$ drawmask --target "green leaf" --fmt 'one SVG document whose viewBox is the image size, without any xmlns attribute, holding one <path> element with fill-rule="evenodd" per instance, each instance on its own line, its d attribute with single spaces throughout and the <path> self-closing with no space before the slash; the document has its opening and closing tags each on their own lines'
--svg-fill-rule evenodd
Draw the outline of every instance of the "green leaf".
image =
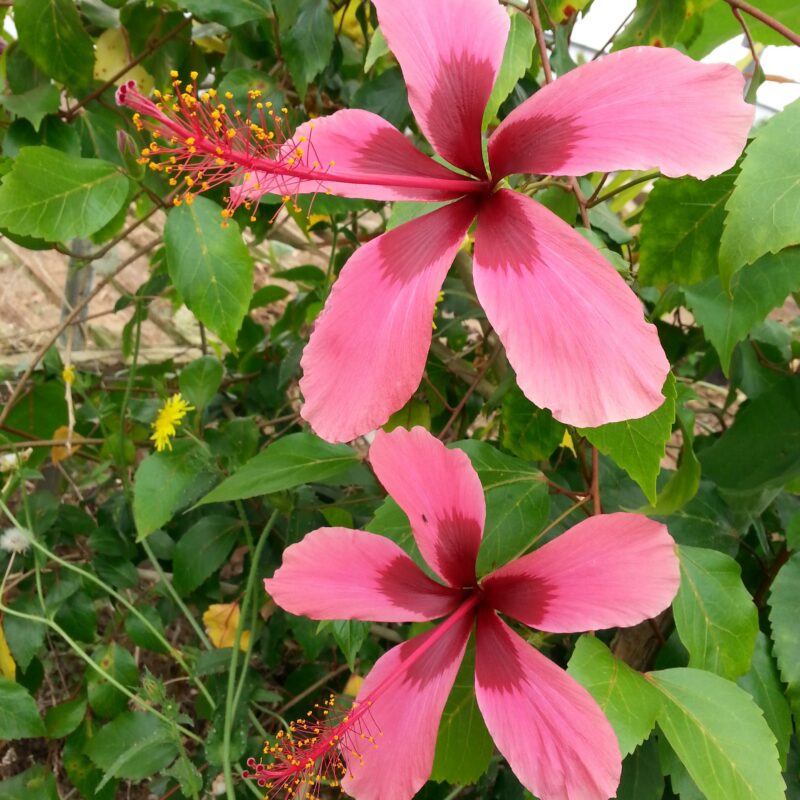
<svg viewBox="0 0 800 800">
<path fill-rule="evenodd" d="M 475 679 L 475 646 L 469 644 L 441 718 L 431 776 L 431 781 L 467 784 L 475 783 L 488 768 L 494 751 L 493 743 L 477 704 L 474 687 Z"/>
<path fill-rule="evenodd" d="M 136 471 L 134 483 L 133 512 L 139 541 L 169 521 L 177 511 L 188 506 L 206 491 L 215 479 L 208 469 L 208 453 L 193 441 L 181 440 L 174 442 L 174 450 L 153 453 L 143 460 Z"/>
<path fill-rule="evenodd" d="M 40 717 L 35 701 L 24 687 L 0 676 L 0 740 L 12 741 L 18 739 L 45 736 L 45 727 Z"/>
<path fill-rule="evenodd" d="M 3 625 L 8 645 L 17 664 L 22 671 L 26 671 L 43 646 L 47 631 L 47 625 L 40 623 L 18 618 L 8 614 L 3 621 Z M 41 609 L 31 597 L 23 597 L 11 605 L 13 609 L 32 614 L 40 613 Z"/>
<path fill-rule="evenodd" d="M 661 695 L 662 701 L 657 717 L 658 725 L 688 771 L 690 776 L 708 800 L 783 800 L 785 791 L 774 738 L 760 710 L 750 696 L 736 685 L 712 673 L 699 670 L 679 668 L 654 672 L 647 676 L 650 683 Z"/>
<path fill-rule="evenodd" d="M 367 110 L 377 114 L 399 128 L 404 128 L 411 117 L 411 111 L 408 101 L 408 94 L 406 85 L 399 67 L 392 67 L 362 84 L 353 95 L 351 107 Z"/>
<path fill-rule="evenodd" d="M 0 781 L 0 800 L 59 800 L 55 777 L 51 768 L 37 764 L 11 778 Z"/>
<path fill-rule="evenodd" d="M 169 274 L 176 288 L 189 308 L 199 320 L 215 333 L 230 347 L 235 350 L 237 334 L 247 313 L 253 284 L 253 260 L 237 226 L 231 223 L 223 227 L 222 209 L 206 197 L 196 197 L 191 204 L 184 204 L 171 210 L 167 218 L 164 234 Z"/>
<path fill-rule="evenodd" d="M 660 702 L 658 696 L 643 676 L 620 660 L 614 657 L 607 647 L 595 636 L 583 635 L 578 641 L 569 662 L 568 673 L 589 691 L 608 718 L 617 736 L 623 755 L 629 754 L 649 736 L 654 726 Z"/>
<path fill-rule="evenodd" d="M 686 0 L 637 0 L 636 9 L 632 19 L 615 39 L 612 51 L 639 45 L 669 46 L 674 41 L 683 26 L 686 13 Z"/>
<path fill-rule="evenodd" d="M 780 381 L 757 397 L 739 412 L 733 424 L 714 444 L 703 451 L 700 456 L 704 474 L 721 488 L 729 491 L 742 492 L 781 486 L 800 474 L 800 376 L 793 376 Z"/>
<path fill-rule="evenodd" d="M 339 620 L 330 622 L 330 629 L 334 639 L 344 655 L 351 671 L 354 669 L 356 659 L 364 642 L 368 635 L 370 627 L 368 623 L 355 620 Z"/>
<path fill-rule="evenodd" d="M 0 188 L 0 228 L 6 228 L 13 233 L 37 237 L 52 241 L 65 241 L 75 237 L 87 237 L 101 228 L 119 212 L 127 200 L 129 182 L 111 163 L 95 159 L 83 159 L 44 146 L 22 148 L 10 173 L 6 175 Z"/>
<path fill-rule="evenodd" d="M 16 95 L 12 94 L 0 95 L 0 104 L 16 116 L 27 119 L 32 123 L 34 130 L 38 132 L 42 120 L 46 115 L 55 113 L 59 110 L 60 100 L 60 93 L 54 85 L 48 82 L 40 85 L 23 94 Z"/>
<path fill-rule="evenodd" d="M 216 502 L 224 502 L 265 495 L 310 483 L 328 482 L 344 473 L 358 462 L 357 454 L 346 445 L 330 444 L 309 433 L 301 432 L 281 438 L 246 463 L 238 470 L 203 498 L 198 505 Z"/>
<path fill-rule="evenodd" d="M 727 289 L 735 272 L 767 253 L 776 253 L 791 245 L 800 244 L 800 150 L 795 146 L 800 136 L 800 100 L 796 100 L 762 126 L 747 148 L 740 173 L 735 182 L 735 187 L 726 205 L 726 221 L 720 244 L 719 263 L 722 286 Z"/>
<path fill-rule="evenodd" d="M 620 783 L 615 800 L 661 800 L 664 793 L 664 779 L 660 764 L 658 748 L 655 738 L 651 738 L 646 741 L 624 760 Z"/>
<path fill-rule="evenodd" d="M 379 26 L 374 31 L 371 38 L 365 59 L 364 66 L 364 73 L 369 72 L 379 58 L 390 53 L 389 47 Z"/>
<path fill-rule="evenodd" d="M 42 72 L 66 85 L 78 95 L 87 89 L 93 78 L 94 52 L 92 40 L 83 27 L 77 6 L 72 0 L 14 0 L 14 23 L 17 29 L 21 48 L 27 53 Z"/>
<path fill-rule="evenodd" d="M 657 181 L 645 204 L 641 222 L 639 270 L 638 279 L 644 285 L 664 285 L 673 282 L 685 287 L 718 275 L 717 260 L 725 213 L 725 204 L 731 195 L 738 170 L 733 169 L 703 182 L 689 177 L 675 180 L 663 178 Z"/>
<path fill-rule="evenodd" d="M 189 594 L 198 587 L 226 561 L 236 541 L 239 523 L 235 518 L 219 515 L 210 515 L 199 520 L 181 536 L 173 552 L 173 581 L 176 591 L 183 596 Z"/>
<path fill-rule="evenodd" d="M 676 628 L 690 655 L 689 666 L 714 672 L 728 679 L 735 679 L 746 673 L 750 666 L 758 630 L 758 614 L 752 599 L 742 582 L 739 564 L 731 557 L 711 549 L 679 546 L 681 585 L 673 604 Z"/>
<path fill-rule="evenodd" d="M 90 707 L 96 715 L 107 718 L 113 717 L 123 712 L 127 706 L 128 700 L 127 696 L 97 671 L 92 669 L 87 674 L 87 694 Z M 112 642 L 109 646 L 99 647 L 93 654 L 93 660 L 112 678 L 118 683 L 130 689 L 137 685 L 139 677 L 139 670 L 133 657 L 129 651 Z"/>
<path fill-rule="evenodd" d="M 548 458 L 562 441 L 566 429 L 564 425 L 553 418 L 549 410 L 539 408 L 529 401 L 515 384 L 503 397 L 503 446 L 521 458 L 534 461 Z"/>
<path fill-rule="evenodd" d="M 732 277 L 729 293 L 724 290 L 719 275 L 684 290 L 686 303 L 697 321 L 703 328 L 705 337 L 717 351 L 723 371 L 728 375 L 734 348 L 755 326 L 764 321 L 769 311 L 782 305 L 790 293 L 800 290 L 800 247 L 792 247 L 775 254 L 767 254 Z"/>
<path fill-rule="evenodd" d="M 286 34 L 281 37 L 282 52 L 300 97 L 305 96 L 308 85 L 327 64 L 332 51 L 335 35 L 332 15 L 327 0 L 301 0 L 299 12 L 294 23 Z"/>
<path fill-rule="evenodd" d="M 201 410 L 207 406 L 215 395 L 221 384 L 224 374 L 224 367 L 217 357 L 209 356 L 203 356 L 190 363 L 181 370 L 179 384 L 181 393 L 190 404 Z"/>
<path fill-rule="evenodd" d="M 524 13 L 513 13 L 511 17 L 509 34 L 506 43 L 502 63 L 499 71 L 483 117 L 483 128 L 485 128 L 497 114 L 500 107 L 519 81 L 531 66 L 535 47 L 535 33 L 529 17 Z"/>
<path fill-rule="evenodd" d="M 150 713 L 126 712 L 102 728 L 87 743 L 85 752 L 98 767 L 105 772 L 104 782 L 113 777 L 137 780 L 147 778 L 167 766 L 179 753 L 171 728 Z"/>
<path fill-rule="evenodd" d="M 796 718 L 800 719 L 800 626 L 798 626 L 798 598 L 800 598 L 800 553 L 795 553 L 781 568 L 773 584 L 769 598 L 769 618 L 772 631 L 773 646 L 781 677 L 788 687 L 787 696 Z"/>
<path fill-rule="evenodd" d="M 87 699 L 79 697 L 54 706 L 48 709 L 45 716 L 45 726 L 48 738 L 55 739 L 64 738 L 74 731 L 83 720 L 86 714 L 87 706 Z"/>
<path fill-rule="evenodd" d="M 125 632 L 132 643 L 138 647 L 144 648 L 159 653 L 169 653 L 169 649 L 157 635 L 137 616 L 130 613 L 125 620 Z M 156 607 L 147 605 L 140 608 L 141 614 L 158 633 L 165 639 L 165 632 L 162 619 Z"/>
<path fill-rule="evenodd" d="M 785 696 L 777 668 L 770 652 L 769 639 L 760 631 L 757 637 L 752 663 L 749 671 L 736 682 L 752 696 L 763 712 L 766 720 L 776 739 L 782 769 L 786 770 L 786 762 L 792 731 L 792 721 L 789 706 Z"/>
<path fill-rule="evenodd" d="M 270 0 L 225 0 L 224 4 L 216 0 L 181 0 L 180 5 L 188 10 L 196 17 L 223 25 L 230 28 L 252 21 L 267 20 L 272 12 Z"/>
<path fill-rule="evenodd" d="M 666 444 L 670 437 L 676 412 L 676 390 L 674 378 L 670 373 L 662 391 L 666 399 L 660 407 L 650 414 L 642 418 L 609 424 L 595 428 L 578 430 L 601 452 L 609 456 L 637 482 L 651 503 L 655 503 L 657 495 L 656 480 L 660 470 L 660 464 L 665 454 Z"/>
</svg>

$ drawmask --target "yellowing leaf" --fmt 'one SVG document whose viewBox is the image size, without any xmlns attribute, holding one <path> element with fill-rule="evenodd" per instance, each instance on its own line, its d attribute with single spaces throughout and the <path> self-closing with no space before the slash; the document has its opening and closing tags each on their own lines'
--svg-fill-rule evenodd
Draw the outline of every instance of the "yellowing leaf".
<svg viewBox="0 0 800 800">
<path fill-rule="evenodd" d="M 355 3 L 347 3 L 344 7 L 334 14 L 334 23 L 337 30 L 352 40 L 362 45 L 365 43 L 364 36 L 361 26 L 356 14 L 359 4 Z"/>
<path fill-rule="evenodd" d="M 565 430 L 559 447 L 570 450 L 574 456 L 578 456 L 577 455 L 572 438 L 569 430 Z"/>
<path fill-rule="evenodd" d="M 343 694 L 352 697 L 356 697 L 365 679 L 361 676 L 356 674 L 351 674 L 343 690 Z"/>
<path fill-rule="evenodd" d="M 16 678 L 16 665 L 7 643 L 2 625 L 0 623 L 0 674 L 7 679 L 14 682 Z"/>
<path fill-rule="evenodd" d="M 213 604 L 203 613 L 203 622 L 207 633 L 214 647 L 219 648 L 233 647 L 236 632 L 240 619 L 240 611 L 238 603 L 230 604 Z M 241 651 L 246 651 L 249 644 L 250 631 L 244 630 L 240 634 L 239 646 Z"/>
<path fill-rule="evenodd" d="M 131 59 L 127 40 L 123 29 L 107 29 L 97 40 L 95 44 L 95 55 L 94 78 L 103 81 L 118 73 Z M 115 82 L 118 86 L 129 80 L 135 80 L 139 89 L 146 97 L 152 91 L 154 84 L 154 79 L 141 65 L 137 65 L 118 78 Z"/>
<path fill-rule="evenodd" d="M 51 459 L 54 464 L 64 461 L 80 449 L 80 443 L 83 437 L 73 431 L 71 439 L 71 448 L 60 445 L 54 446 L 51 451 Z M 66 442 L 69 431 L 68 426 L 60 426 L 53 434 L 53 440 Z"/>
</svg>

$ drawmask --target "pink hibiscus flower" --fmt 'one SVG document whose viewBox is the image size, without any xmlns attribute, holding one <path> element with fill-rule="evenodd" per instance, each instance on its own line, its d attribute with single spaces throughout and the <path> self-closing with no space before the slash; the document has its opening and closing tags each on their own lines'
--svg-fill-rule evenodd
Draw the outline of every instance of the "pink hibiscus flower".
<svg viewBox="0 0 800 800">
<path fill-rule="evenodd" d="M 380 236 L 359 249 L 342 270 L 302 357 L 303 416 L 319 435 L 331 441 L 347 441 L 382 425 L 419 387 L 430 345 L 435 302 L 449 268 L 475 218 L 474 282 L 478 298 L 504 346 L 524 394 L 564 423 L 586 427 L 647 415 L 663 402 L 661 389 L 669 368 L 654 327 L 644 321 L 640 302 L 610 264 L 572 228 L 533 199 L 504 187 L 503 178 L 518 172 L 561 176 L 657 167 L 666 175 L 706 178 L 730 167 L 743 149 L 755 110 L 742 99 L 743 76 L 732 66 L 700 64 L 672 49 L 631 48 L 579 67 L 545 87 L 514 110 L 488 138 L 488 171 L 482 153 L 482 118 L 502 60 L 510 22 L 498 0 L 373 0 L 384 37 L 400 63 L 418 124 L 437 154 L 460 171 L 455 171 L 427 157 L 384 119 L 364 110 L 344 110 L 300 126 L 291 139 L 278 136 L 267 142 L 263 124 L 254 129 L 220 104 L 215 120 L 187 92 L 173 108 L 190 119 L 179 122 L 127 86 L 120 90 L 119 100 L 151 117 L 174 138 L 163 152 L 175 154 L 178 166 L 198 159 L 204 173 L 193 189 L 225 180 L 240 184 L 231 191 L 231 205 L 256 201 L 267 192 L 290 196 L 322 189 L 337 195 L 381 200 L 456 201 Z M 260 109 L 261 124 L 276 119 Z"/>
<path fill-rule="evenodd" d="M 498 616 L 498 612 L 545 632 L 563 633 L 632 625 L 659 613 L 671 602 L 679 586 L 679 567 L 673 542 L 663 525 L 635 514 L 616 513 L 587 519 L 554 540 L 478 580 L 475 567 L 485 520 L 484 494 L 477 475 L 464 452 L 449 450 L 422 428 L 377 433 L 369 458 L 378 478 L 408 516 L 419 551 L 441 583 L 427 576 L 396 543 L 379 535 L 343 528 L 319 528 L 285 551 L 283 564 L 264 585 L 280 608 L 315 619 L 346 619 L 408 622 L 446 618 L 434 628 L 395 647 L 380 658 L 364 682 L 352 710 L 333 724 L 301 723 L 294 736 L 273 749 L 273 763 L 252 765 L 254 776 L 271 789 L 319 785 L 323 773 L 341 776 L 345 790 L 359 800 L 408 800 L 430 776 L 440 718 L 473 628 L 476 623 L 476 699 L 493 739 L 521 782 L 542 800 L 593 800 L 615 796 L 622 762 L 616 736 L 597 703 L 569 675 L 529 645 Z M 334 765 L 339 756 L 345 760 L 338 771 Z"/>
</svg>

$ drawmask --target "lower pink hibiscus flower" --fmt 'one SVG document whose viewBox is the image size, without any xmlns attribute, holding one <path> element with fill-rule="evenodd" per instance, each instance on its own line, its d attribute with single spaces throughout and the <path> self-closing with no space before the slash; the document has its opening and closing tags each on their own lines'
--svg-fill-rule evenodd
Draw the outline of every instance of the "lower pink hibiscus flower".
<svg viewBox="0 0 800 800">
<path fill-rule="evenodd" d="M 270 764 L 251 764 L 252 776 L 271 790 L 317 790 L 325 773 L 358 800 L 409 800 L 430 777 L 440 719 L 474 626 L 476 631 L 475 692 L 491 736 L 521 782 L 542 800 L 602 800 L 614 796 L 620 779 L 621 757 L 615 733 L 598 705 L 568 674 L 528 644 L 498 615 L 502 614 L 542 631 L 564 633 L 633 625 L 661 612 L 674 598 L 681 578 L 673 541 L 663 525 L 640 515 L 620 513 L 588 518 L 553 541 L 477 580 L 476 562 L 485 520 L 484 496 L 478 477 L 465 453 L 447 448 L 422 428 L 378 433 L 369 455 L 377 477 L 407 515 L 420 553 L 441 582 L 429 578 L 396 543 L 379 535 L 343 528 L 319 528 L 285 551 L 283 564 L 264 585 L 278 605 L 291 613 L 321 620 L 343 619 L 412 622 L 445 618 L 436 627 L 394 648 L 381 657 L 364 682 L 352 709 L 332 723 L 310 721 L 270 750 L 274 759 Z"/>
</svg>

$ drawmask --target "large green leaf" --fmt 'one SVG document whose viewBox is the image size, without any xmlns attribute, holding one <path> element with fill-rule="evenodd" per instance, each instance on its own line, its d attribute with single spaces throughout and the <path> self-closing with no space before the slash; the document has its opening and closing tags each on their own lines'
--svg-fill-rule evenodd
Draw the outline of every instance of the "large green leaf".
<svg viewBox="0 0 800 800">
<path fill-rule="evenodd" d="M 20 45 L 42 72 L 64 84 L 77 93 L 84 91 L 91 83 L 93 74 L 94 52 L 92 40 L 83 27 L 76 5 L 72 0 L 14 0 L 14 23 L 18 32 Z"/>
<path fill-rule="evenodd" d="M 786 759 L 792 732 L 792 720 L 788 702 L 784 694 L 777 668 L 770 652 L 769 639 L 759 631 L 757 638 L 751 666 L 749 671 L 736 682 L 751 695 L 764 713 L 766 719 L 776 739 L 782 768 L 786 769 Z"/>
<path fill-rule="evenodd" d="M 588 690 L 603 710 L 615 730 L 623 755 L 630 753 L 648 737 L 654 726 L 660 703 L 659 697 L 642 675 L 612 655 L 608 648 L 596 637 L 585 635 L 578 640 L 569 663 L 568 672 Z"/>
<path fill-rule="evenodd" d="M 105 774 L 106 780 L 112 777 L 140 780 L 149 777 L 169 764 L 179 753 L 171 728 L 151 714 L 139 712 L 126 712 L 106 725 L 87 743 L 85 750 L 91 759 Z"/>
<path fill-rule="evenodd" d="M 690 776 L 708 800 L 783 800 L 785 791 L 774 737 L 759 708 L 746 692 L 734 684 L 712 673 L 699 670 L 679 668 L 654 672 L 647 676 L 650 683 L 660 693 L 662 700 L 657 717 L 658 725 L 688 771 Z"/>
<path fill-rule="evenodd" d="M 300 97 L 304 97 L 309 83 L 317 76 L 327 63 L 332 51 L 335 35 L 332 14 L 327 0 L 301 0 L 296 18 L 290 29 L 281 36 L 282 52 Z"/>
<path fill-rule="evenodd" d="M 712 479 L 721 488 L 732 491 L 749 491 L 781 486 L 800 474 L 800 376 L 794 376 L 780 381 L 760 395 L 738 413 L 733 425 L 710 447 L 703 451 L 700 457 L 704 475 Z"/>
<path fill-rule="evenodd" d="M 65 241 L 75 237 L 87 237 L 101 228 L 121 210 L 127 199 L 129 182 L 111 163 L 95 159 L 84 159 L 46 147 L 22 147 L 11 171 L 4 177 L 0 192 L 0 227 L 20 235 L 39 237 L 51 241 Z"/>
<path fill-rule="evenodd" d="M 763 126 L 748 147 L 733 191 L 726 205 L 726 221 L 720 244 L 719 261 L 722 286 L 728 290 L 733 273 L 767 253 L 776 253 L 788 246 L 800 243 L 800 151 L 795 144 L 800 138 L 800 99 L 788 106 Z"/>
<path fill-rule="evenodd" d="M 134 482 L 133 513 L 139 539 L 143 539 L 169 521 L 177 511 L 189 505 L 207 490 L 215 478 L 209 470 L 207 451 L 191 440 L 183 440 L 174 442 L 173 450 L 153 453 L 141 462 L 136 472 Z"/>
<path fill-rule="evenodd" d="M 529 17 L 524 13 L 514 13 L 511 18 L 509 34 L 506 44 L 502 62 L 494 86 L 484 113 L 483 122 L 484 128 L 496 115 L 499 108 L 531 65 L 535 48 L 535 33 Z"/>
<path fill-rule="evenodd" d="M 0 104 L 15 115 L 29 120 L 33 126 L 34 130 L 38 132 L 42 119 L 48 114 L 55 113 L 59 110 L 60 102 L 60 94 L 56 86 L 48 82 L 40 85 L 22 94 L 12 94 L 0 95 Z"/>
<path fill-rule="evenodd" d="M 596 428 L 581 429 L 580 433 L 601 452 L 609 456 L 639 484 L 651 504 L 657 501 L 656 481 L 671 432 L 676 413 L 675 403 L 676 397 L 675 380 L 670 373 L 662 391 L 666 399 L 660 407 L 650 414 L 642 418 L 607 424 Z"/>
<path fill-rule="evenodd" d="M 440 782 L 444 781 L 455 784 L 475 783 L 488 768 L 494 749 L 494 745 L 477 704 L 475 693 L 475 648 L 471 644 L 466 652 L 444 710 L 439 727 L 431 779 Z"/>
<path fill-rule="evenodd" d="M 800 247 L 792 247 L 775 254 L 767 254 L 748 267 L 736 273 L 731 280 L 730 293 L 724 291 L 719 275 L 684 290 L 686 303 L 703 329 L 706 337 L 713 345 L 717 351 L 723 371 L 728 374 L 732 354 L 735 347 L 753 328 L 764 320 L 769 311 L 783 304 L 789 293 L 800 290 Z"/>
<path fill-rule="evenodd" d="M 0 740 L 12 741 L 18 739 L 44 736 L 46 732 L 44 725 L 39 715 L 35 701 L 24 687 L 5 678 L 0 676 Z"/>
<path fill-rule="evenodd" d="M 681 546 L 679 552 L 681 571 L 681 585 L 673 605 L 676 626 L 680 637 L 690 654 L 689 666 L 711 671 L 730 679 L 737 678 L 749 670 L 758 630 L 758 614 L 751 597 L 741 581 L 739 565 L 734 559 L 715 550 Z"/>
<path fill-rule="evenodd" d="M 644 207 L 640 237 L 639 280 L 643 285 L 664 285 L 674 282 L 686 287 L 718 274 L 717 262 L 720 238 L 723 230 L 724 208 L 733 188 L 734 180 L 738 170 L 731 170 L 721 175 L 702 182 L 690 177 L 674 180 L 663 178 L 657 181 Z"/>
<path fill-rule="evenodd" d="M 539 408 L 529 401 L 515 384 L 503 397 L 503 445 L 519 457 L 533 461 L 548 458 L 562 441 L 566 427 L 554 418 L 549 410 Z"/>
<path fill-rule="evenodd" d="M 773 584 L 769 599 L 769 616 L 772 633 L 774 652 L 782 679 L 788 686 L 788 697 L 796 718 L 800 720 L 800 625 L 798 625 L 798 598 L 800 598 L 800 553 L 795 553 L 780 570 Z"/>
<path fill-rule="evenodd" d="M 252 21 L 266 20 L 272 11 L 269 0 L 226 0 L 222 4 L 216 0 L 181 0 L 180 5 L 190 11 L 193 15 L 205 20 L 216 22 L 230 28 Z"/>
<path fill-rule="evenodd" d="M 636 10 L 632 19 L 614 40 L 613 51 L 639 45 L 669 46 L 675 40 L 683 25 L 686 12 L 686 0 L 637 0 Z"/>
<path fill-rule="evenodd" d="M 654 737 L 645 742 L 624 760 L 619 788 L 616 796 L 616 800 L 661 800 L 664 793 L 664 778 L 660 765 L 658 747 Z"/>
<path fill-rule="evenodd" d="M 248 309 L 253 283 L 253 260 L 237 226 L 233 224 L 223 227 L 222 209 L 206 197 L 196 197 L 191 204 L 185 204 L 173 209 L 168 215 L 164 235 L 170 277 L 188 307 L 196 317 L 235 350 L 237 335 Z"/>
<path fill-rule="evenodd" d="M 221 566 L 229 555 L 236 541 L 239 522 L 231 517 L 213 514 L 199 520 L 181 536 L 173 552 L 173 577 L 175 589 L 182 595 L 189 594 Z"/>
<path fill-rule="evenodd" d="M 244 464 L 241 468 L 201 499 L 199 505 L 216 502 L 225 502 L 270 494 L 310 483 L 328 482 L 342 475 L 359 460 L 354 450 L 345 445 L 328 443 L 309 433 L 301 432 L 281 438 Z"/>
</svg>

